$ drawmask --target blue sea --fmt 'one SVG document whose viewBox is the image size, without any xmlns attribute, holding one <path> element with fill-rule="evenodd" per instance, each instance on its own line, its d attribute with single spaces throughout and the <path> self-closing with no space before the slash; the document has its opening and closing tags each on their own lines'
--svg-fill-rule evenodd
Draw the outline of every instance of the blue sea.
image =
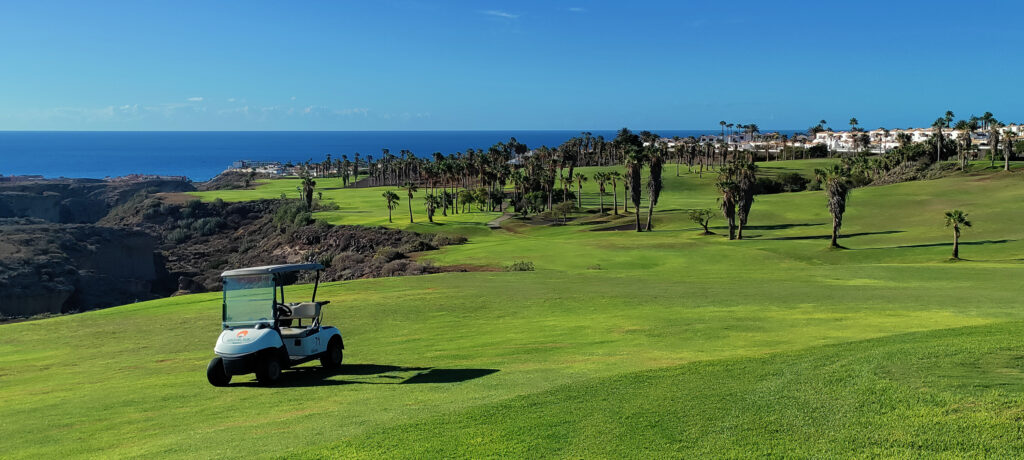
<svg viewBox="0 0 1024 460">
<path fill-rule="evenodd" d="M 334 158 L 346 153 L 351 159 L 357 151 L 364 158 L 369 155 L 379 158 L 382 148 L 389 148 L 393 154 L 405 148 L 420 156 L 428 156 L 434 152 L 449 154 L 472 148 L 483 149 L 513 137 L 532 148 L 544 145 L 554 147 L 575 136 L 580 135 L 580 131 L 326 131 L 166 132 L 0 131 L 0 175 L 41 175 L 46 177 L 99 178 L 136 174 L 150 174 L 186 176 L 195 181 L 204 181 L 216 175 L 238 160 L 293 161 L 322 160 L 329 152 Z M 720 132 L 716 130 L 655 131 L 665 137 L 698 135 Z M 608 142 L 615 137 L 615 131 L 590 131 L 594 136 L 603 135 Z"/>
</svg>

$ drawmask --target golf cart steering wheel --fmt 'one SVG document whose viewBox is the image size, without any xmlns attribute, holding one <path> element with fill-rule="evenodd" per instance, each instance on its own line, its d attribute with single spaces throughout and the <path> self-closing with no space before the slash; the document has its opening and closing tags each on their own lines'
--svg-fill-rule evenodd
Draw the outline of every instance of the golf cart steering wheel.
<svg viewBox="0 0 1024 460">
<path fill-rule="evenodd" d="M 281 303 L 277 303 L 275 307 L 277 310 L 279 314 L 279 316 L 285 316 L 289 317 L 292 316 L 292 312 L 291 308 L 286 305 Z"/>
</svg>

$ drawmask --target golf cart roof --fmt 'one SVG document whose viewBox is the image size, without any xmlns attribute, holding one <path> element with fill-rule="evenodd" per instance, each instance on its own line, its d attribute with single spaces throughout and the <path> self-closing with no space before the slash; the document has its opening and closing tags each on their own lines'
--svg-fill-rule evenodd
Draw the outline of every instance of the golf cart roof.
<svg viewBox="0 0 1024 460">
<path fill-rule="evenodd" d="M 321 270 L 325 267 L 318 263 L 307 263 L 303 264 L 293 264 L 271 265 L 265 266 L 244 268 L 225 271 L 221 275 L 221 277 L 228 277 L 250 275 L 284 273 L 289 272 L 309 270 Z"/>
</svg>

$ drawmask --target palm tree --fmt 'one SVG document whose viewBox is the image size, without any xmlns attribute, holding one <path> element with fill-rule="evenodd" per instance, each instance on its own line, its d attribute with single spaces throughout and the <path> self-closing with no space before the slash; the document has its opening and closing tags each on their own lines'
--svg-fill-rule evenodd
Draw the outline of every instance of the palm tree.
<svg viewBox="0 0 1024 460">
<path fill-rule="evenodd" d="M 639 209 L 642 196 L 642 191 L 641 176 L 644 159 L 644 152 L 635 146 L 630 146 L 627 148 L 626 163 L 627 172 L 626 174 L 629 184 L 630 194 L 630 198 L 634 206 L 636 223 L 635 228 L 637 232 L 641 232 Z"/>
<path fill-rule="evenodd" d="M 647 185 L 649 202 L 646 229 L 646 231 L 653 231 L 652 217 L 654 208 L 657 204 L 663 186 L 662 173 L 664 158 L 661 152 L 656 148 L 651 148 L 648 154 L 649 164 L 649 172 L 650 176 Z"/>
<path fill-rule="evenodd" d="M 952 227 L 954 232 L 954 244 L 952 254 L 952 259 L 959 260 L 959 254 L 958 250 L 961 227 L 971 227 L 972 223 L 967 218 L 969 215 L 961 210 L 951 210 L 945 212 L 945 227 Z"/>
<path fill-rule="evenodd" d="M 424 204 L 427 214 L 429 223 L 434 223 L 433 218 L 435 211 L 440 205 L 440 199 L 437 195 L 427 194 L 424 198 Z"/>
<path fill-rule="evenodd" d="M 936 144 L 937 152 L 936 163 L 941 162 L 941 158 L 943 139 L 943 133 L 942 129 L 946 124 L 945 117 L 941 117 L 935 120 L 932 125 L 936 130 Z"/>
<path fill-rule="evenodd" d="M 410 219 L 410 223 L 414 223 L 412 211 L 412 201 L 414 197 L 414 193 L 418 191 L 418 188 L 416 184 L 411 182 L 406 182 L 403 187 L 407 191 L 408 201 L 408 206 Z"/>
<path fill-rule="evenodd" d="M 397 208 L 400 201 L 399 195 L 393 191 L 389 190 L 382 193 L 382 195 L 385 199 L 389 213 L 389 223 L 393 222 L 392 219 L 392 211 Z"/>
<path fill-rule="evenodd" d="M 722 129 L 722 136 L 723 142 L 725 139 L 725 128 L 727 124 L 727 122 L 725 121 L 720 121 L 720 123 L 719 123 Z"/>
<path fill-rule="evenodd" d="M 835 248 L 841 248 L 838 243 L 839 231 L 842 225 L 843 214 L 845 213 L 847 200 L 851 187 L 849 179 L 848 171 L 838 165 L 834 165 L 829 168 L 821 170 L 816 170 L 815 172 L 826 193 L 828 200 L 828 209 L 833 218 L 832 233 L 830 247 Z"/>
<path fill-rule="evenodd" d="M 953 112 L 951 110 L 947 110 L 943 118 L 945 118 L 944 119 L 946 123 L 946 128 L 948 129 L 955 116 Z"/>
<path fill-rule="evenodd" d="M 1004 166 L 1004 171 L 1009 171 L 1009 164 L 1010 158 L 1013 152 L 1013 146 L 1016 135 L 1012 130 L 1007 130 L 1005 134 L 1006 138 L 1003 144 Z"/>
<path fill-rule="evenodd" d="M 574 179 L 577 185 L 577 208 L 582 208 L 582 184 L 588 181 L 588 177 L 579 171 L 574 174 Z"/>
<path fill-rule="evenodd" d="M 594 174 L 594 179 L 598 184 L 599 188 L 600 204 L 600 214 L 604 215 L 604 203 L 603 199 L 606 192 L 606 184 L 610 178 L 607 172 L 599 171 Z"/>
<path fill-rule="evenodd" d="M 994 167 L 995 156 L 999 149 L 1001 128 L 1005 125 L 990 116 L 989 127 L 990 132 L 989 137 L 990 152 L 991 162 L 990 167 Z"/>
<path fill-rule="evenodd" d="M 754 198 L 757 166 L 753 163 L 744 161 L 737 164 L 734 169 L 734 181 L 736 185 L 738 194 L 737 211 L 737 215 L 739 223 L 737 231 L 737 239 L 743 239 L 743 229 L 746 224 Z"/>
<path fill-rule="evenodd" d="M 613 214 L 617 216 L 618 215 L 617 194 L 617 184 L 618 180 L 622 178 L 622 174 L 618 171 L 612 171 L 607 174 L 608 179 L 612 182 L 613 190 Z"/>
<path fill-rule="evenodd" d="M 736 206 L 738 199 L 738 187 L 732 179 L 731 165 L 726 165 L 721 168 L 716 187 L 722 195 L 719 199 L 719 204 L 724 216 L 727 220 L 729 232 L 729 239 L 734 241 L 736 226 Z"/>
<path fill-rule="evenodd" d="M 306 205 L 307 210 L 312 210 L 312 205 L 314 189 L 316 183 L 309 174 L 307 170 L 303 170 L 301 175 L 302 183 L 302 192 Z"/>
</svg>

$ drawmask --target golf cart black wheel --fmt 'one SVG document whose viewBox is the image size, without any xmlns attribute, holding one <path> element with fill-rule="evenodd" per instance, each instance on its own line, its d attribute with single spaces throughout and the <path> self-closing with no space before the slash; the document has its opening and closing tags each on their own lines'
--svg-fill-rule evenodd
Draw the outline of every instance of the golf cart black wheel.
<svg viewBox="0 0 1024 460">
<path fill-rule="evenodd" d="M 333 337 L 329 342 L 326 350 L 321 354 L 320 361 L 323 368 L 326 369 L 333 370 L 339 368 L 343 359 L 343 351 L 341 341 L 337 337 Z"/>
<path fill-rule="evenodd" d="M 282 371 L 281 361 L 277 357 L 270 354 L 267 354 L 264 358 L 259 361 L 256 374 L 257 380 L 262 384 L 267 385 L 271 385 L 275 383 L 280 379 Z"/>
<path fill-rule="evenodd" d="M 207 373 L 208 380 L 212 385 L 220 387 L 226 386 L 230 383 L 231 377 L 225 370 L 222 357 L 216 357 L 211 360 L 208 366 Z"/>
</svg>

